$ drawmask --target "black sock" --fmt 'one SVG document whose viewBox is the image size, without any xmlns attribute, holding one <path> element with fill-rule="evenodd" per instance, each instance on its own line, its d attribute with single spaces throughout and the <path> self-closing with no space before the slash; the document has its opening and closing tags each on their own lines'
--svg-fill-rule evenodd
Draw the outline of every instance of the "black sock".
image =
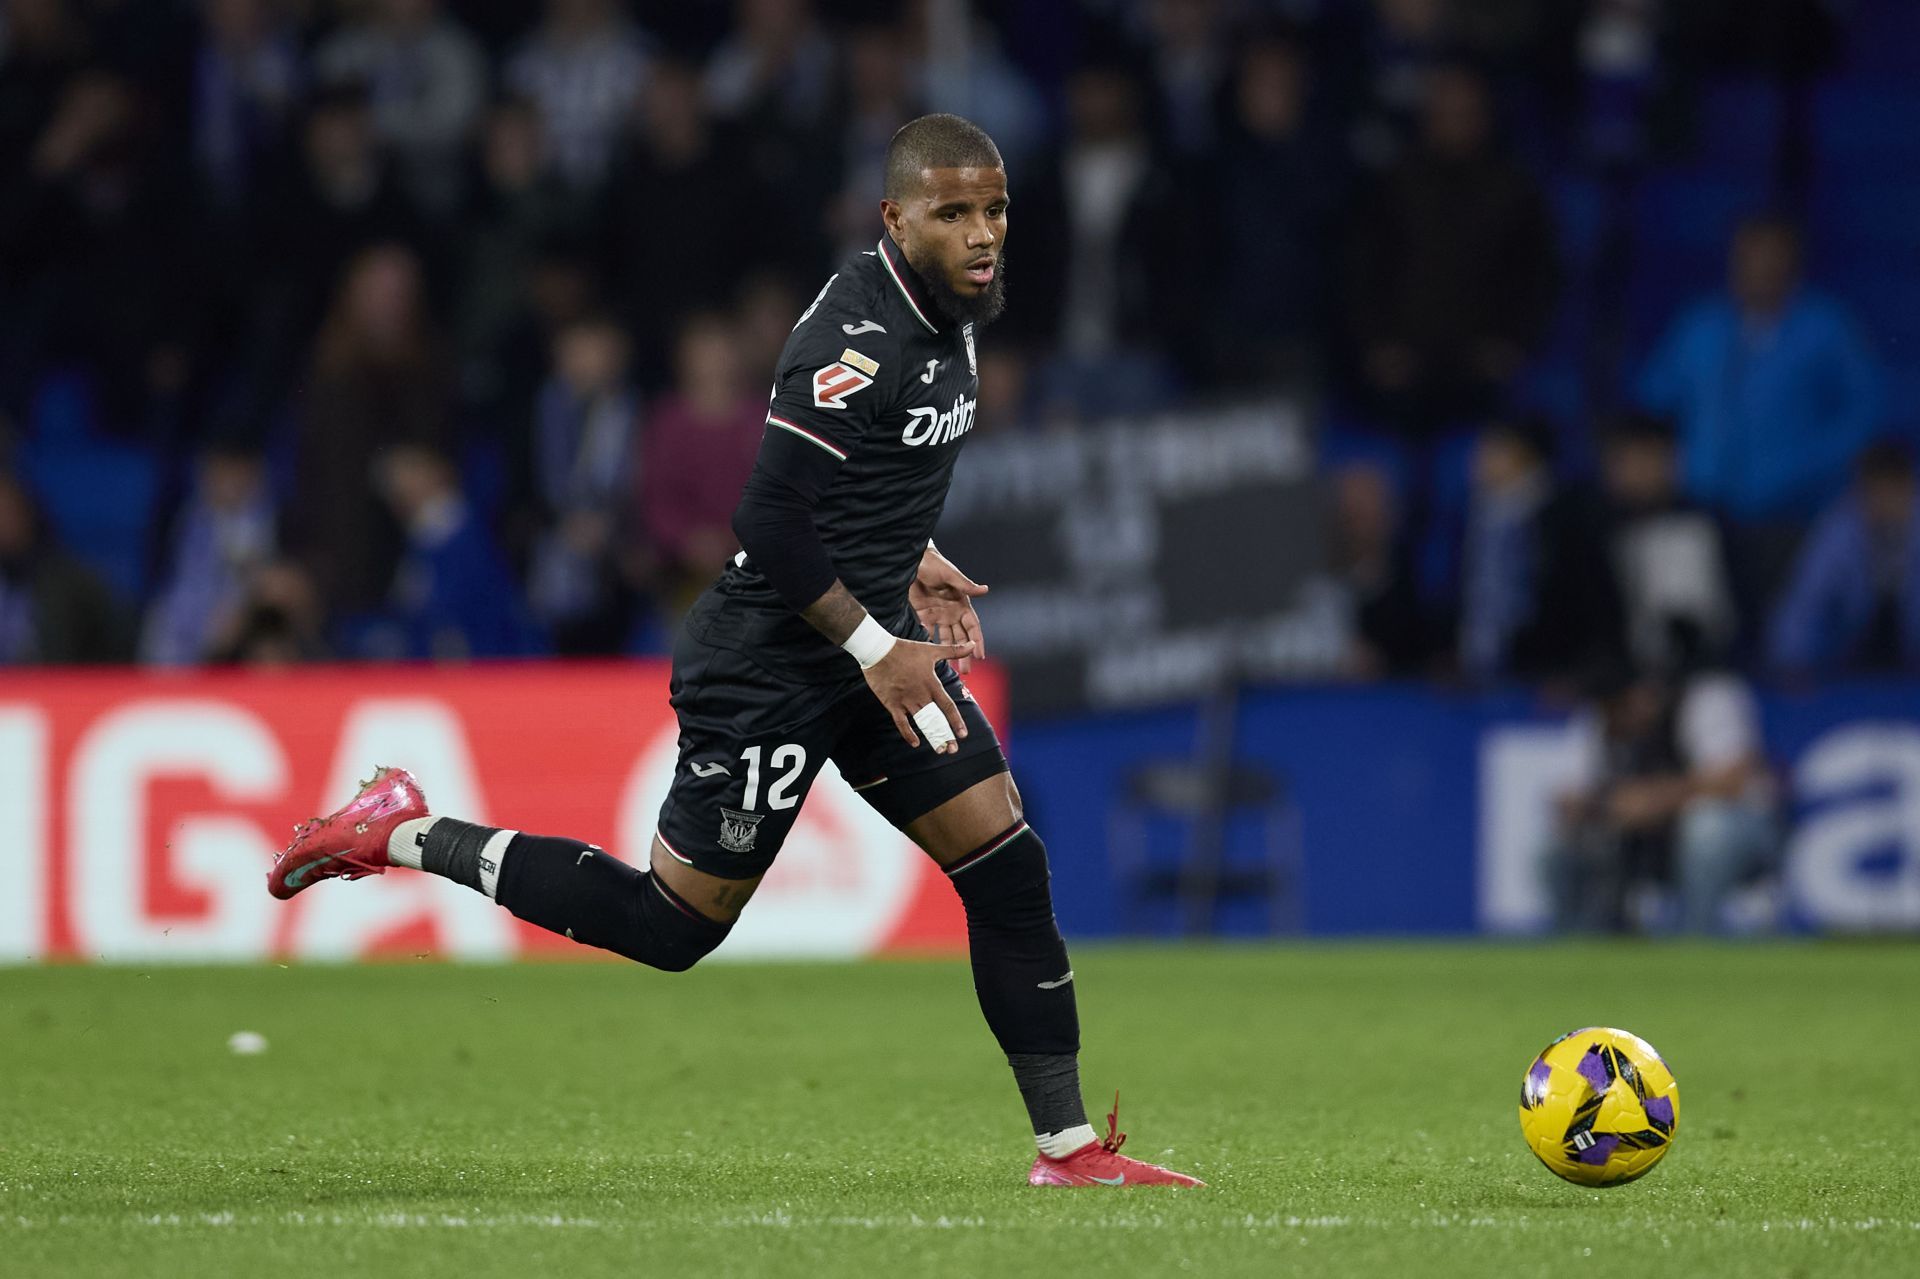
<svg viewBox="0 0 1920 1279">
<path fill-rule="evenodd" d="M 1014 1054 L 1007 1055 L 1036 1134 L 1056 1133 L 1088 1123 L 1080 1088 L 1077 1056 L 1073 1054 Z"/>
<path fill-rule="evenodd" d="M 966 911 L 974 983 L 983 1014 L 1011 1064 L 1037 1134 L 1058 1132 L 1087 1123 L 1079 1091 L 1077 1065 L 1079 1030 L 1070 962 L 1053 913 L 1044 843 L 1023 821 L 947 868 Z"/>
</svg>

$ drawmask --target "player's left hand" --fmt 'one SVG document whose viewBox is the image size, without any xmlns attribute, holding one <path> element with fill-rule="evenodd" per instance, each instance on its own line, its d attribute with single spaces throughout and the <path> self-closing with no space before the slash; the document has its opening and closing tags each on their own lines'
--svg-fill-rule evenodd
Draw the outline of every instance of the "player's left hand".
<svg viewBox="0 0 1920 1279">
<path fill-rule="evenodd" d="M 930 544 L 923 554 L 915 580 L 909 587 L 909 600 L 921 623 L 936 641 L 960 644 L 972 643 L 974 656 L 985 657 L 985 647 L 981 624 L 972 602 L 974 598 L 988 593 L 989 587 L 972 581 Z M 961 676 L 970 672 L 973 657 L 962 657 L 953 662 L 956 670 Z"/>
</svg>

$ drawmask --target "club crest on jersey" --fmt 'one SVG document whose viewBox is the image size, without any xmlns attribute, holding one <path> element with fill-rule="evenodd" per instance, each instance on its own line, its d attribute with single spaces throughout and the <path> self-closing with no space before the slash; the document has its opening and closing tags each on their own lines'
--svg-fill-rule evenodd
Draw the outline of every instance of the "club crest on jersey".
<svg viewBox="0 0 1920 1279">
<path fill-rule="evenodd" d="M 971 322 L 963 326 L 962 332 L 969 368 L 970 375 L 977 376 L 977 363 L 974 336 L 974 326 Z"/>
<path fill-rule="evenodd" d="M 847 397 L 871 385 L 874 378 L 839 361 L 817 370 L 812 379 L 813 401 L 816 407 L 845 410 Z"/>
<path fill-rule="evenodd" d="M 719 844 L 723 850 L 734 853 L 746 853 L 755 850 L 758 828 L 765 814 L 748 813 L 722 808 L 719 835 Z"/>
<path fill-rule="evenodd" d="M 945 412 L 931 406 L 908 409 L 909 418 L 901 437 L 902 443 L 911 446 L 935 446 L 951 442 L 968 432 L 974 423 L 975 400 L 964 396 L 956 396 L 951 409 Z"/>
</svg>

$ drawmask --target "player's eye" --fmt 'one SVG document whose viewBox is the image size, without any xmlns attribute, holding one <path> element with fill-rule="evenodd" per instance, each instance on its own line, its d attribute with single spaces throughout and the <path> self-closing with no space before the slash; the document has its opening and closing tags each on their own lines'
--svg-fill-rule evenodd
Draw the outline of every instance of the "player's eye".
<svg viewBox="0 0 1920 1279">
<path fill-rule="evenodd" d="M 941 215 L 943 220 L 950 223 L 959 221 L 961 217 L 960 211 L 956 210 L 946 210 Z"/>
</svg>

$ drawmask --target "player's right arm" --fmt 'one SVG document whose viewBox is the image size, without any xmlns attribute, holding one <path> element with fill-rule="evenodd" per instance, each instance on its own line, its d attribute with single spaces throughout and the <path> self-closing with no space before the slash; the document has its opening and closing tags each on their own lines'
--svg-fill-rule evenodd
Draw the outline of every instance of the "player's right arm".
<svg viewBox="0 0 1920 1279">
<path fill-rule="evenodd" d="M 972 644 L 926 644 L 894 637 L 872 617 L 841 581 L 813 519 L 814 510 L 845 460 L 858 446 L 882 405 L 874 379 L 895 351 L 868 339 L 867 350 L 856 350 L 834 340 L 841 331 L 838 307 L 814 317 L 827 293 L 823 290 L 783 352 L 760 452 L 731 523 L 745 553 L 783 601 L 860 664 L 870 687 L 910 746 L 920 744 L 915 724 L 933 737 L 936 751 L 958 750 L 954 740 L 966 734 L 963 718 L 942 687 L 936 669 L 938 661 L 970 656 Z"/>
</svg>

